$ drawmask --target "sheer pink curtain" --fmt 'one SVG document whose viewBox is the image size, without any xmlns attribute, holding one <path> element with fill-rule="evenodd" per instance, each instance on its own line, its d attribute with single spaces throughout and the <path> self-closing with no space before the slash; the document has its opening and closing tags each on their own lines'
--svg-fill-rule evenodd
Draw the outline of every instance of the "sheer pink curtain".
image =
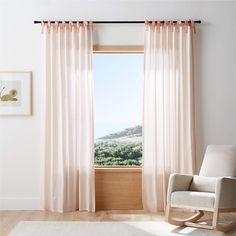
<svg viewBox="0 0 236 236">
<path fill-rule="evenodd" d="M 144 87 L 143 110 L 143 191 L 143 205 L 145 210 L 153 212 L 164 210 L 166 203 L 166 195 L 169 175 L 173 172 L 186 173 L 193 173 L 195 169 L 195 151 L 194 128 L 194 91 L 193 52 L 194 22 L 182 24 L 180 21 L 176 24 L 169 22 L 162 24 L 159 22 L 154 22 L 150 24 L 146 23 L 145 40 L 145 72 Z"/>
<path fill-rule="evenodd" d="M 43 25 L 43 30 L 45 46 L 45 87 L 44 91 L 45 101 L 45 112 L 44 173 L 44 190 L 43 201 L 45 210 L 56 211 L 61 212 L 78 210 L 83 211 L 95 211 L 94 172 L 94 154 L 93 107 L 93 92 L 92 69 L 92 24 L 86 22 L 82 24 L 57 24 L 59 23 Z"/>
</svg>

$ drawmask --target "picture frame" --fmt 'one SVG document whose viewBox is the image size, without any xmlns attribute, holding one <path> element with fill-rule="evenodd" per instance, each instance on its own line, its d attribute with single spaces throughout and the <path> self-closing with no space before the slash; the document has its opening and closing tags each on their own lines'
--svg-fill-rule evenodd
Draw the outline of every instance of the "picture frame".
<svg viewBox="0 0 236 236">
<path fill-rule="evenodd" d="M 0 116 L 4 116 L 31 115 L 32 113 L 32 72 L 28 71 L 0 71 Z"/>
</svg>

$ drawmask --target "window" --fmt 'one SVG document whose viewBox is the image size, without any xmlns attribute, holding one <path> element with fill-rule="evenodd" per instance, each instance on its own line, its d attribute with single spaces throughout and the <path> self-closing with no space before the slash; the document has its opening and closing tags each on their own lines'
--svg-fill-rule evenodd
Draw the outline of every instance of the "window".
<svg viewBox="0 0 236 236">
<path fill-rule="evenodd" d="M 93 55 L 94 87 L 94 99 L 95 121 L 95 166 L 140 166 L 142 161 L 142 129 L 141 125 L 142 93 L 143 63 L 143 54 L 113 53 L 106 54 L 102 53 Z"/>
</svg>

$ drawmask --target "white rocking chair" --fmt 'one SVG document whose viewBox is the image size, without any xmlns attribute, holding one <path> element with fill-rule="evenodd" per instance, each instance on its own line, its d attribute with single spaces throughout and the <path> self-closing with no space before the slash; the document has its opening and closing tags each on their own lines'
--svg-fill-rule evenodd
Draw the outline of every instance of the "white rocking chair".
<svg viewBox="0 0 236 236">
<path fill-rule="evenodd" d="M 208 146 L 199 175 L 191 175 L 173 174 L 170 176 L 167 196 L 166 219 L 169 223 L 180 226 L 187 226 L 218 230 L 224 232 L 228 232 L 235 228 L 235 221 L 223 226 L 219 221 L 219 214 L 222 212 L 236 212 L 236 146 Z M 171 218 L 171 208 L 174 207 L 196 210 L 196 214 L 187 219 Z M 204 211 L 208 211 L 213 212 L 213 217 L 212 226 L 195 223 L 204 215 Z"/>
</svg>

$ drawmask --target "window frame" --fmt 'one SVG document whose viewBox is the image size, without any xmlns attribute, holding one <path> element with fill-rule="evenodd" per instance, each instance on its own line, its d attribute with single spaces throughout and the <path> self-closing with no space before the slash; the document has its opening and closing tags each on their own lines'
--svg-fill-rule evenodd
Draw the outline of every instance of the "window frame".
<svg viewBox="0 0 236 236">
<path fill-rule="evenodd" d="M 144 52 L 144 46 L 140 45 L 94 45 L 93 48 L 93 53 L 98 54 L 143 54 Z"/>
<path fill-rule="evenodd" d="M 96 54 L 144 54 L 144 46 L 142 45 L 93 45 L 93 53 Z M 140 166 L 96 166 L 94 165 L 95 170 L 96 172 L 100 170 L 105 172 L 111 170 L 115 172 L 115 171 L 119 171 L 119 169 L 124 169 L 128 171 L 130 171 L 129 170 L 133 172 L 140 171 L 142 170 L 142 165 Z"/>
</svg>

